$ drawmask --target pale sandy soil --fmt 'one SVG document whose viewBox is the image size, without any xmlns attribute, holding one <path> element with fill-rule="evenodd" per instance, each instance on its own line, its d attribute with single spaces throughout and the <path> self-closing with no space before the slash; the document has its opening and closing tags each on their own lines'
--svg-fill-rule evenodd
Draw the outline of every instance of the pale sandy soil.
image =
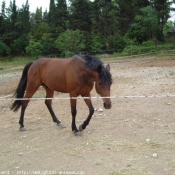
<svg viewBox="0 0 175 175">
<path fill-rule="evenodd" d="M 37 173 L 54 174 L 70 174 L 103 175 L 141 175 L 145 174 L 158 175 L 171 175 L 175 174 L 175 97 L 168 97 L 164 98 L 116 98 L 112 99 L 113 108 L 102 112 L 95 111 L 95 114 L 87 128 L 82 132 L 82 136 L 76 137 L 71 131 L 71 117 L 69 100 L 53 100 L 53 107 L 55 112 L 66 128 L 61 129 L 53 122 L 43 100 L 31 101 L 26 111 L 25 122 L 27 132 L 19 132 L 19 128 L 18 123 L 20 112 L 15 113 L 9 110 L 12 101 L 0 101 L 0 172 L 5 171 L 14 174 L 22 174 L 26 173 L 31 174 Z M 146 96 L 153 95 L 175 95 L 175 57 L 170 58 L 158 58 L 123 61 L 119 61 L 115 63 L 111 63 L 111 70 L 114 81 L 111 91 L 111 96 L 135 96 L 142 95 Z M 16 72 L 0 75 L 0 97 L 13 94 L 21 75 L 21 70 Z M 82 99 L 78 101 L 77 112 L 77 125 L 81 124 L 88 115 L 88 110 Z M 94 106 L 97 110 L 103 106 L 101 100 L 93 99 Z M 45 94 L 42 88 L 35 94 L 35 97 L 44 97 Z M 55 97 L 68 97 L 68 94 L 55 93 Z M 91 96 L 96 96 L 94 89 Z"/>
</svg>

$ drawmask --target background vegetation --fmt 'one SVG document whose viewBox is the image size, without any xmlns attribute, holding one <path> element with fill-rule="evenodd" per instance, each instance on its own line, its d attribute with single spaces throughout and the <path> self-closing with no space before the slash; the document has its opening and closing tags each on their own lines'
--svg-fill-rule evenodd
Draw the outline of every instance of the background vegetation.
<svg viewBox="0 0 175 175">
<path fill-rule="evenodd" d="M 125 55 L 131 54 L 148 52 L 163 49 L 161 48 L 170 49 L 175 48 L 175 37 L 167 39 L 168 32 L 171 32 L 174 25 L 172 21 L 168 21 L 170 12 L 172 3 L 168 0 L 134 0 L 130 1 L 126 0 L 94 0 L 93 2 L 89 0 L 50 0 L 49 11 L 42 11 L 42 8 L 37 8 L 34 14 L 30 12 L 30 6 L 28 0 L 20 7 L 16 7 L 16 0 L 10 1 L 9 7 L 6 7 L 5 0 L 1 3 L 0 22 L 0 58 L 19 56 L 25 56 L 36 57 L 41 56 L 57 57 L 55 56 L 67 57 L 79 53 L 99 54 L 102 53 L 121 53 Z"/>
</svg>

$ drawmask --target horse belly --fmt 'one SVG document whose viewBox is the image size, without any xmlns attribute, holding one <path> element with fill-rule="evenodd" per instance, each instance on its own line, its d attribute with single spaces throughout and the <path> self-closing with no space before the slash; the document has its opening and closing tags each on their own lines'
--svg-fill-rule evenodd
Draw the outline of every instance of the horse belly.
<svg viewBox="0 0 175 175">
<path fill-rule="evenodd" d="M 64 79 L 62 78 L 54 78 L 53 76 L 51 77 L 45 82 L 44 83 L 51 89 L 58 92 L 68 93 L 68 90 L 67 85 Z"/>
</svg>

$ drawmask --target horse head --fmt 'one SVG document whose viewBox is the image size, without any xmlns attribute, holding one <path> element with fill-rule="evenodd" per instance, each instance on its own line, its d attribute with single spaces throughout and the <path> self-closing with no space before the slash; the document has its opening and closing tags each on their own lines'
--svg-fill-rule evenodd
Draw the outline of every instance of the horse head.
<svg viewBox="0 0 175 175">
<path fill-rule="evenodd" d="M 104 108 L 106 109 L 110 109 L 112 105 L 111 106 L 110 93 L 110 89 L 112 82 L 112 78 L 110 72 L 110 67 L 109 63 L 106 67 L 106 68 L 101 65 L 98 66 L 97 71 L 99 75 L 97 81 L 96 79 L 95 88 L 97 93 L 102 97 L 104 104 Z"/>
</svg>

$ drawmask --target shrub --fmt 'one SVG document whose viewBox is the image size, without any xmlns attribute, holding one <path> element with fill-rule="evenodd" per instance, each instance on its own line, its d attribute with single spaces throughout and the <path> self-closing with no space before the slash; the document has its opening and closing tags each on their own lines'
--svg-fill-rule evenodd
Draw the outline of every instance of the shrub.
<svg viewBox="0 0 175 175">
<path fill-rule="evenodd" d="M 35 42 L 32 38 L 29 42 L 29 44 L 26 48 L 26 53 L 30 56 L 34 57 L 38 56 L 42 54 L 42 44 L 39 42 Z"/>
<path fill-rule="evenodd" d="M 67 57 L 67 56 L 71 56 L 75 54 L 80 52 L 85 49 L 85 46 L 84 41 L 85 43 L 84 35 L 78 30 L 72 31 L 74 30 L 67 30 L 59 36 L 55 42 L 55 47 L 60 51 L 61 51 L 62 56 Z"/>
<path fill-rule="evenodd" d="M 4 42 L 0 41 L 0 56 L 8 56 L 10 54 L 11 50 L 10 49 Z"/>
</svg>

